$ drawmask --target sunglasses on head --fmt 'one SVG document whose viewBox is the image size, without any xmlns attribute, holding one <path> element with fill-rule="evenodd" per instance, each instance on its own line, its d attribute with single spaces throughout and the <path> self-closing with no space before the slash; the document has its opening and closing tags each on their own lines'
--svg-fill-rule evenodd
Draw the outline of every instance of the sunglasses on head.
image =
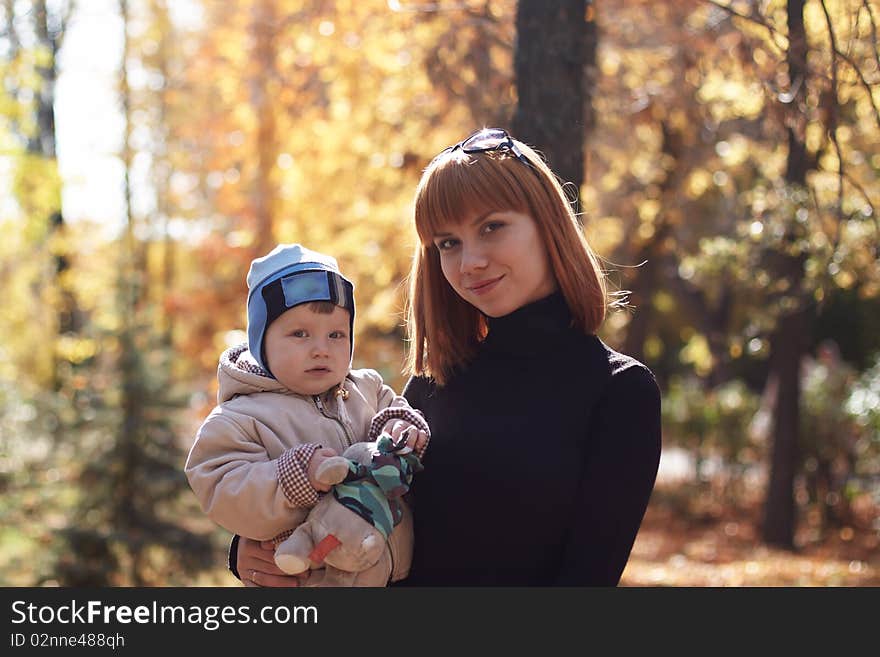
<svg viewBox="0 0 880 657">
<path fill-rule="evenodd" d="M 443 150 L 440 154 L 460 149 L 465 153 L 470 154 L 501 150 L 509 150 L 518 160 L 531 167 L 532 165 L 505 130 L 498 128 L 484 128 L 472 134 L 464 140 Z"/>
</svg>

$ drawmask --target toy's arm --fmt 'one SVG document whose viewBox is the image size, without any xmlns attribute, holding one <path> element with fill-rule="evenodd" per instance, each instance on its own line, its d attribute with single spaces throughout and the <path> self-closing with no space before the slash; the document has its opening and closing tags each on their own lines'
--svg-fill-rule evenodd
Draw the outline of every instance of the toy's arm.
<svg viewBox="0 0 880 657">
<path fill-rule="evenodd" d="M 321 483 L 329 487 L 339 483 L 346 483 L 362 479 L 369 476 L 369 467 L 344 456 L 334 456 L 325 460 L 316 470 L 316 479 Z"/>
</svg>

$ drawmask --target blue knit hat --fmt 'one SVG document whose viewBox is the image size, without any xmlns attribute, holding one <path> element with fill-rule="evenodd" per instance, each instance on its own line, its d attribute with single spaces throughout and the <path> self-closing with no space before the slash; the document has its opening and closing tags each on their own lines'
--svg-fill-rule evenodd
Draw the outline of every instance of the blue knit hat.
<svg viewBox="0 0 880 657">
<path fill-rule="evenodd" d="M 279 244 L 267 255 L 252 261 L 247 277 L 247 283 L 249 291 L 247 303 L 248 319 L 248 347 L 252 355 L 264 370 L 270 372 L 265 359 L 263 340 L 268 326 L 285 311 L 299 304 L 315 301 L 328 301 L 350 311 L 350 348 L 353 355 L 353 333 L 355 309 L 352 283 L 341 275 L 337 262 L 333 257 L 310 250 L 298 244 Z"/>
</svg>

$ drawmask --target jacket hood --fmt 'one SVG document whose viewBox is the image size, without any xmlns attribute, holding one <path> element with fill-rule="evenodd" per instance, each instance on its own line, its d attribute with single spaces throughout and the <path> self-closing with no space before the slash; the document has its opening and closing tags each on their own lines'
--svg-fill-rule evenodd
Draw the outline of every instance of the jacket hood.
<svg viewBox="0 0 880 657">
<path fill-rule="evenodd" d="M 222 354 L 218 366 L 218 404 L 228 401 L 236 396 L 260 392 L 288 392 L 284 386 L 257 363 L 249 351 L 246 342 L 225 350 Z"/>
</svg>

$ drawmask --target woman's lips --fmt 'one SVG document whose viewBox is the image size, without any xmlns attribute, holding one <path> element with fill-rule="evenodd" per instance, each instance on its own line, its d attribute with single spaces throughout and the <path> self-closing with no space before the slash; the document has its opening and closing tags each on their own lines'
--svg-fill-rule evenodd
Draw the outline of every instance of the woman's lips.
<svg viewBox="0 0 880 657">
<path fill-rule="evenodd" d="M 471 286 L 468 286 L 469 291 L 473 294 L 478 296 L 486 294 L 495 288 L 499 282 L 503 279 L 503 275 L 498 277 L 481 281 Z"/>
</svg>

